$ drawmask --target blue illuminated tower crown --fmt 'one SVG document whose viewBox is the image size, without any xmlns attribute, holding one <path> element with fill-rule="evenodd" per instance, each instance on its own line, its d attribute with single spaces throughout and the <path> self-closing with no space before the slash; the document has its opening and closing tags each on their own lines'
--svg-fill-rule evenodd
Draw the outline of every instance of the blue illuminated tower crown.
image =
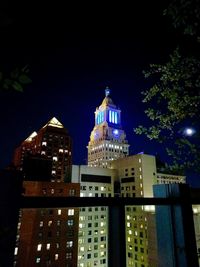
<svg viewBox="0 0 200 267">
<path fill-rule="evenodd" d="M 115 105 L 110 97 L 110 89 L 107 87 L 106 86 L 105 93 L 105 97 L 101 105 L 96 109 L 95 114 L 95 125 L 99 125 L 105 122 L 107 122 L 109 126 L 117 128 L 121 128 L 121 111 L 118 107 L 117 109 L 116 105 Z"/>
<path fill-rule="evenodd" d="M 93 166 L 98 166 L 109 167 L 109 161 L 122 157 L 128 156 L 128 150 L 129 146 L 127 142 L 125 133 L 122 128 L 121 121 L 121 111 L 113 102 L 110 96 L 110 89 L 106 86 L 105 93 L 105 97 L 102 102 L 100 106 L 96 108 L 95 115 L 95 125 L 92 132 L 91 131 L 90 140 L 88 146 L 88 165 Z"/>
</svg>

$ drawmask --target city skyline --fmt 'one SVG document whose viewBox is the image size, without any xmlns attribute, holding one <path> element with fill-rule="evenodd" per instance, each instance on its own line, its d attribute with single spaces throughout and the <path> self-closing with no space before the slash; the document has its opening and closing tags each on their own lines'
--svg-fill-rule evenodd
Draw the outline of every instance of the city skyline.
<svg viewBox="0 0 200 267">
<path fill-rule="evenodd" d="M 12 159 L 12 152 L 20 143 L 34 131 L 39 129 L 44 123 L 54 117 L 61 121 L 69 131 L 73 141 L 73 152 L 72 156 L 74 164 L 86 164 L 87 158 L 87 147 L 94 120 L 94 111 L 103 99 L 106 86 L 110 87 L 113 100 L 122 111 L 123 127 L 125 129 L 130 146 L 130 154 L 136 154 L 143 151 L 153 155 L 158 154 L 165 160 L 164 148 L 157 143 L 149 140 L 144 136 L 138 136 L 132 130 L 141 124 L 150 124 L 144 112 L 145 106 L 142 100 L 141 92 L 151 86 L 153 81 L 144 78 L 142 71 L 148 68 L 150 63 L 161 63 L 166 61 L 177 44 L 178 35 L 170 24 L 169 19 L 163 16 L 163 11 L 167 6 L 166 2 L 143 3 L 135 3 L 134 8 L 129 10 L 128 6 L 116 6 L 116 10 L 103 9 L 92 13 L 88 11 L 80 14 L 73 8 L 71 16 L 65 17 L 62 13 L 58 19 L 52 19 L 49 14 L 45 20 L 41 9 L 37 14 L 37 21 L 31 14 L 27 15 L 21 12 L 18 16 L 12 12 L 6 13 L 11 19 L 2 32 L 3 40 L 1 44 L 1 69 L 7 71 L 17 66 L 29 65 L 32 83 L 26 87 L 23 93 L 6 91 L 0 93 L 0 111 L 2 115 L 2 125 L 6 125 L 1 133 L 0 146 L 3 156 L 0 157 L 0 168 L 6 167 Z M 28 29 L 25 35 L 17 30 L 23 28 L 24 20 Z M 11 41 L 14 36 L 19 40 L 15 46 Z M 43 28 L 47 26 L 47 36 L 43 35 Z"/>
</svg>

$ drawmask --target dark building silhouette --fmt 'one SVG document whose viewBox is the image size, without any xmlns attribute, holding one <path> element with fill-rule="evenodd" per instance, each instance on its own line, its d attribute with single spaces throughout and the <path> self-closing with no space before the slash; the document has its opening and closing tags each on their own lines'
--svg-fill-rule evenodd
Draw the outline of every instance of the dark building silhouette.
<svg viewBox="0 0 200 267">
<path fill-rule="evenodd" d="M 16 236 L 16 227 L 18 220 L 18 204 L 22 189 L 22 175 L 20 171 L 12 170 L 0 170 L 0 178 L 1 182 L 0 191 L 0 267 L 8 267 L 13 266 L 14 252 Z"/>
</svg>

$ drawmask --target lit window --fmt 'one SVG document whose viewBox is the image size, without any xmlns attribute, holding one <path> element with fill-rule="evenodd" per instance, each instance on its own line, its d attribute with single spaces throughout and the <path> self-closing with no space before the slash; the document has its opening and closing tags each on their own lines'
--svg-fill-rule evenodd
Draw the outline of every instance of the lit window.
<svg viewBox="0 0 200 267">
<path fill-rule="evenodd" d="M 53 175 L 57 173 L 56 172 L 55 170 L 52 170 L 52 173 Z"/>
<path fill-rule="evenodd" d="M 69 192 L 70 197 L 71 196 L 75 196 L 75 189 L 70 189 Z"/>
<path fill-rule="evenodd" d="M 141 163 L 141 159 L 139 157 L 139 163 Z"/>
<path fill-rule="evenodd" d="M 79 223 L 79 228 L 83 228 L 84 226 L 84 224 L 83 223 Z"/>
<path fill-rule="evenodd" d="M 18 253 L 18 247 L 15 247 L 14 254 L 15 255 L 19 254 Z"/>
<path fill-rule="evenodd" d="M 100 225 L 102 228 L 105 224 L 105 222 L 101 222 Z"/>
<path fill-rule="evenodd" d="M 58 260 L 58 256 L 60 255 L 56 254 L 55 255 L 55 261 Z"/>
<path fill-rule="evenodd" d="M 132 234 L 132 230 L 130 230 L 127 232 L 131 235 Z"/>
<path fill-rule="evenodd" d="M 61 209 L 58 210 L 58 215 L 61 215 Z"/>
<path fill-rule="evenodd" d="M 131 238 L 129 237 L 127 238 L 128 242 L 131 242 Z"/>
<path fill-rule="evenodd" d="M 142 170 L 141 166 L 139 169 L 140 173 Z"/>
<path fill-rule="evenodd" d="M 140 185 L 141 189 L 143 186 L 141 182 Z"/>
<path fill-rule="evenodd" d="M 46 248 L 48 251 L 50 248 L 50 243 L 47 243 Z"/>
<path fill-rule="evenodd" d="M 68 212 L 68 216 L 73 216 L 74 214 L 74 209 L 69 209 Z"/>
<path fill-rule="evenodd" d="M 19 222 L 17 228 L 19 230 L 21 226 L 21 222 Z"/>
<path fill-rule="evenodd" d="M 67 248 L 74 246 L 73 245 L 73 241 L 67 241 Z"/>
<path fill-rule="evenodd" d="M 89 193 L 89 197 L 92 197 L 92 193 Z"/>
<path fill-rule="evenodd" d="M 48 221 L 48 226 L 51 226 L 52 224 L 52 220 Z"/>
<path fill-rule="evenodd" d="M 67 254 L 66 252 L 66 259 L 72 259 L 72 252 L 68 252 Z"/>
<path fill-rule="evenodd" d="M 142 179 L 142 175 L 140 175 L 140 179 Z"/>
<path fill-rule="evenodd" d="M 129 222 L 127 222 L 127 227 L 131 227 L 131 223 Z"/>
<path fill-rule="evenodd" d="M 73 226 L 73 220 L 68 220 L 67 223 L 68 226 Z"/>
<path fill-rule="evenodd" d="M 137 230 L 136 232 L 135 230 L 135 236 L 139 235 L 138 234 Z"/>
<path fill-rule="evenodd" d="M 42 146 L 47 146 L 47 142 L 42 142 Z"/>
<path fill-rule="evenodd" d="M 41 260 L 40 257 L 37 257 L 36 259 L 36 263 L 40 263 Z"/>
<path fill-rule="evenodd" d="M 41 251 L 42 248 L 42 244 L 38 244 L 37 249 L 37 251 Z"/>
<path fill-rule="evenodd" d="M 41 151 L 41 155 L 46 155 L 46 152 L 45 151 Z"/>
<path fill-rule="evenodd" d="M 63 149 L 59 149 L 59 153 L 63 153 Z"/>
<path fill-rule="evenodd" d="M 40 221 L 39 226 L 42 227 L 43 227 L 43 221 Z"/>
<path fill-rule="evenodd" d="M 54 194 L 55 190 L 54 192 L 54 189 L 51 189 L 51 194 Z"/>
<path fill-rule="evenodd" d="M 53 161 L 58 161 L 58 159 L 55 155 L 53 158 Z"/>
</svg>

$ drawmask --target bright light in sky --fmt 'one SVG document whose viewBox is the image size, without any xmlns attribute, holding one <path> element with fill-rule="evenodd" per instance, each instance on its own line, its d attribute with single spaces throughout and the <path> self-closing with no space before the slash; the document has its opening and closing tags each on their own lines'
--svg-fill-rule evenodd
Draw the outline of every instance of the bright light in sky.
<svg viewBox="0 0 200 267">
<path fill-rule="evenodd" d="M 195 132 L 195 130 L 191 128 L 185 128 L 184 133 L 184 134 L 188 136 L 192 136 Z"/>
</svg>

